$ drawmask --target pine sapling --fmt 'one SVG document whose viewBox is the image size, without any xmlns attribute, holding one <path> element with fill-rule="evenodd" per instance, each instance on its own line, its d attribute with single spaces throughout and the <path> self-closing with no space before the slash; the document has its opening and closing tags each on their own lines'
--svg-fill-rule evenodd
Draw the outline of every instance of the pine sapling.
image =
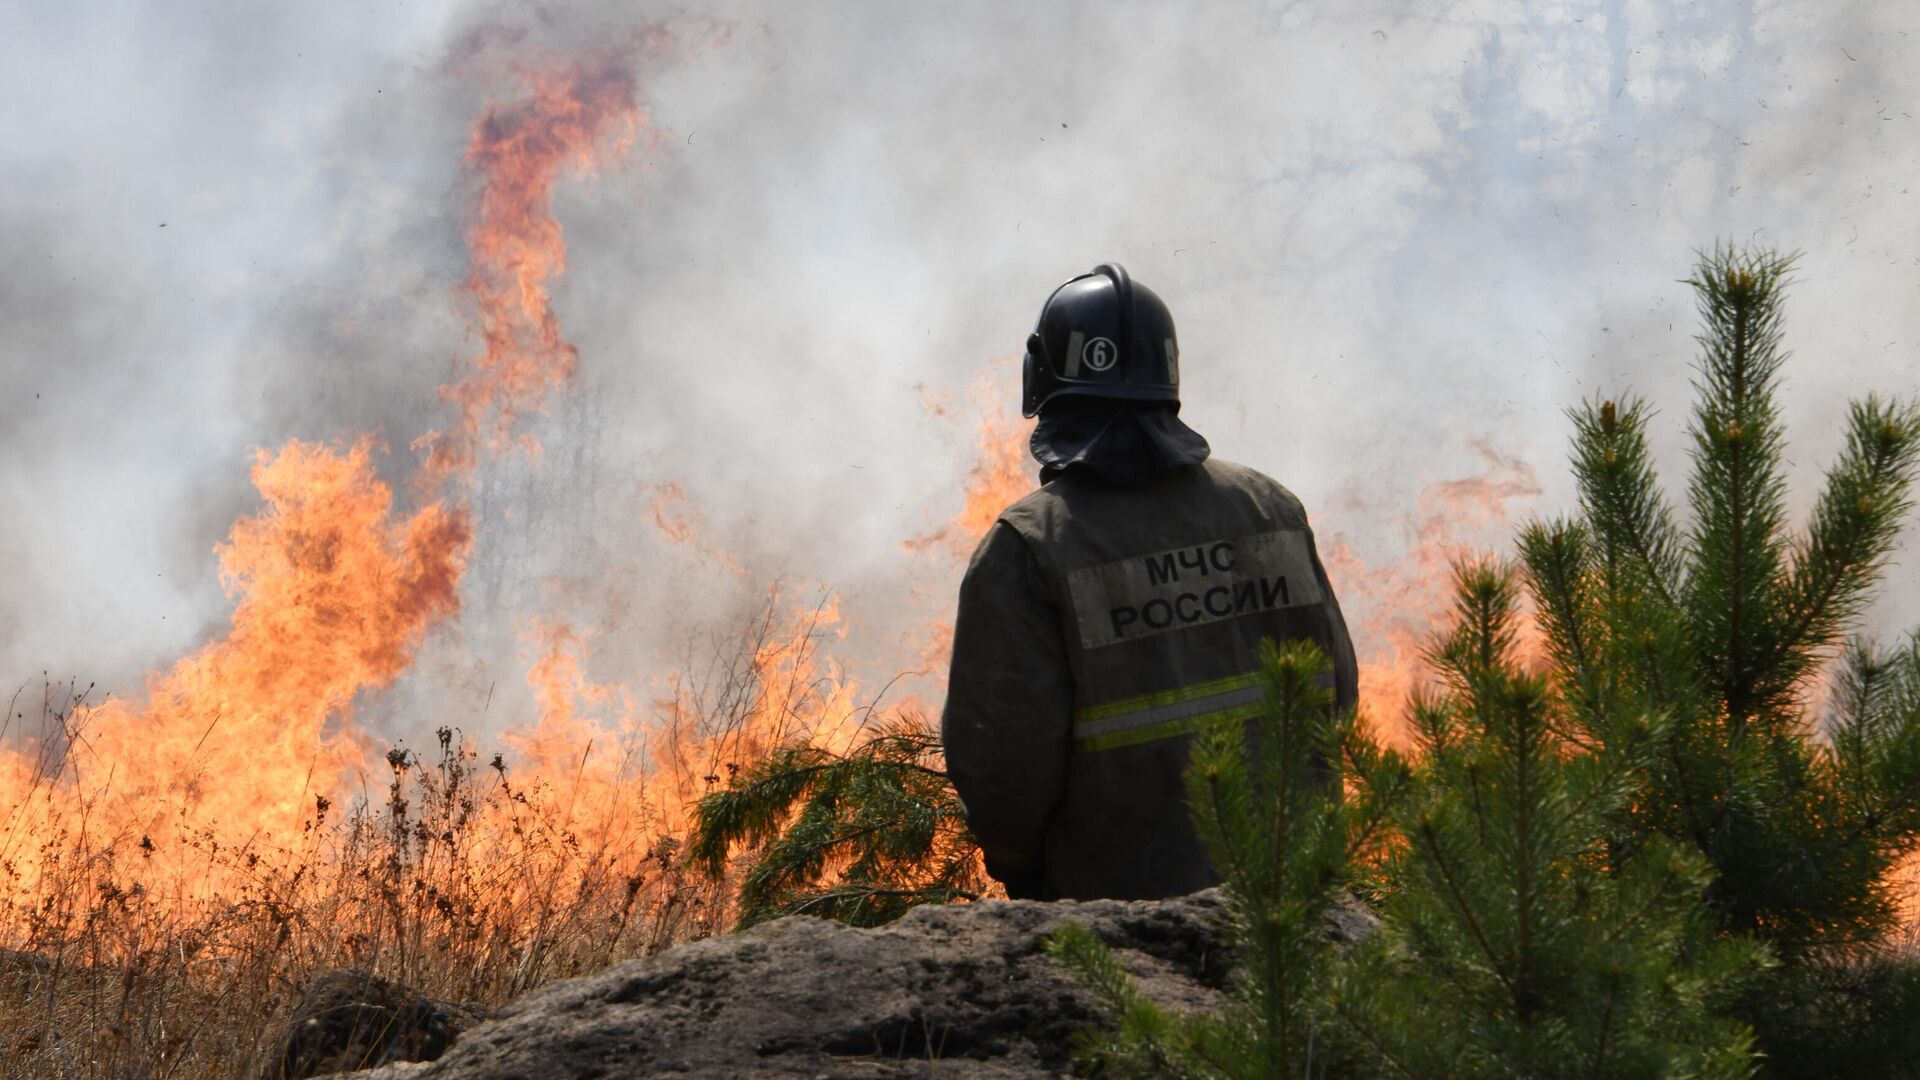
<svg viewBox="0 0 1920 1080">
<path fill-rule="evenodd" d="M 1770 253 L 1720 250 L 1703 259 L 1692 280 L 1705 326 L 1692 434 L 1691 525 L 1681 528 L 1660 494 L 1646 446 L 1646 403 L 1591 403 L 1576 411 L 1574 460 L 1583 520 L 1544 526 L 1522 541 L 1530 576 L 1553 643 L 1556 679 L 1578 691 L 1572 722 L 1600 739 L 1611 717 L 1647 709 L 1669 717 L 1668 736 L 1635 803 L 1631 833 L 1687 841 L 1706 853 L 1717 873 L 1709 900 L 1726 929 L 1758 935 L 1790 958 L 1815 947 L 1867 940 L 1884 928 L 1884 918 L 1859 906 L 1888 868 L 1920 835 L 1891 818 L 1865 816 L 1836 797 L 1836 762 L 1817 747 L 1806 701 L 1816 674 L 1871 594 L 1905 513 L 1920 456 L 1920 409 L 1870 396 L 1851 408 L 1842 458 L 1831 468 L 1805 535 L 1789 536 L 1784 510 L 1783 435 L 1776 400 L 1782 362 L 1782 295 L 1793 261 Z M 1877 856 L 1863 861 L 1849 850 L 1862 826 L 1880 837 Z M 1883 769 L 1891 762 L 1862 760 L 1862 768 Z"/>
<path fill-rule="evenodd" d="M 1785 964 L 1743 1007 L 1770 1061 L 1794 1060 L 1809 1028 L 1799 989 L 1817 982 L 1813 968 L 1876 946 L 1894 923 L 1888 873 L 1920 845 L 1915 803 L 1920 725 L 1894 673 L 1900 664 L 1859 646 L 1842 667 L 1830 742 L 1821 741 L 1813 693 L 1880 578 L 1920 470 L 1920 406 L 1869 395 L 1850 406 L 1841 456 L 1828 470 L 1805 532 L 1792 532 L 1786 511 L 1785 444 L 1778 403 L 1784 365 L 1783 300 L 1794 260 L 1768 252 L 1720 249 L 1702 258 L 1691 280 L 1702 318 L 1685 520 L 1667 505 L 1647 451 L 1648 406 L 1639 400 L 1591 402 L 1575 410 L 1573 464 L 1581 498 L 1578 518 L 1530 527 L 1520 545 L 1550 650 L 1552 682 L 1568 706 L 1564 728 L 1587 745 L 1610 747 L 1636 714 L 1660 718 L 1660 744 L 1608 840 L 1616 856 L 1669 841 L 1703 852 L 1714 871 L 1706 898 L 1721 932 L 1765 943 Z"/>
<path fill-rule="evenodd" d="M 1657 720 L 1646 715 L 1615 721 L 1605 742 L 1585 745 L 1565 730 L 1557 701 L 1542 678 L 1522 672 L 1515 650 L 1518 585 L 1509 567 L 1485 561 L 1461 564 L 1456 570 L 1457 624 L 1431 651 L 1444 689 L 1417 702 L 1414 714 L 1422 755 L 1408 796 L 1395 802 L 1395 819 L 1407 842 L 1390 867 L 1383 931 L 1359 951 L 1339 982 L 1335 1002 L 1344 1026 L 1381 1074 L 1417 1077 L 1546 1077 L 1748 1076 L 1752 1070 L 1751 1035 L 1743 1025 L 1715 1014 L 1763 957 L 1754 946 L 1715 941 L 1699 899 L 1709 877 L 1706 861 L 1680 844 L 1660 841 L 1623 855 L 1605 842 L 1662 735 Z M 1570 694 L 1583 701 L 1605 692 L 1591 680 L 1570 682 Z M 1587 647 L 1583 638 L 1567 634 L 1555 648 L 1576 655 Z"/>
</svg>

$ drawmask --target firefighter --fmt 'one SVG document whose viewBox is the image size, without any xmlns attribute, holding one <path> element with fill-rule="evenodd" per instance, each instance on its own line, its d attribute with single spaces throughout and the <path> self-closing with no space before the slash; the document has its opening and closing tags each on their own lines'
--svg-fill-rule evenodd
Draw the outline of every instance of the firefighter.
<svg viewBox="0 0 1920 1080">
<path fill-rule="evenodd" d="M 1022 412 L 1038 419 L 1030 445 L 1042 468 L 1040 489 L 1004 511 L 977 548 L 961 585 L 943 733 L 949 771 L 992 875 L 1016 898 L 1154 898 L 1188 893 L 1219 881 L 1190 826 L 1182 781 L 1190 736 L 1210 724 L 1241 721 L 1260 706 L 1260 641 L 1311 638 L 1331 657 L 1336 704 L 1351 708 L 1358 695 L 1352 644 L 1298 498 L 1256 470 L 1211 458 L 1208 443 L 1179 419 L 1179 353 L 1170 311 L 1157 295 L 1111 262 L 1066 282 L 1049 296 L 1025 348 Z"/>
</svg>

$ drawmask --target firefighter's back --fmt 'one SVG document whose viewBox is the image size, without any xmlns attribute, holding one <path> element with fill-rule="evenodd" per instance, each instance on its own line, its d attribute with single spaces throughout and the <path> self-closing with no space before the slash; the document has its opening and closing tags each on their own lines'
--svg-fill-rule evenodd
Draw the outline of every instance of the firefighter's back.
<svg viewBox="0 0 1920 1080">
<path fill-rule="evenodd" d="M 1001 519 L 1024 539 L 1053 595 L 1073 683 L 1074 712 L 1066 791 L 1045 837 L 1047 893 L 1064 897 L 1178 895 L 1217 881 L 1194 837 L 1185 808 L 1182 774 L 1192 733 L 1214 724 L 1242 722 L 1260 707 L 1260 641 L 1311 638 L 1333 655 L 1343 705 L 1354 698 L 1352 649 L 1299 501 L 1279 483 L 1253 469 L 1214 459 L 1160 472 L 1144 484 L 1116 485 L 1070 470 L 1006 511 Z"/>
<path fill-rule="evenodd" d="M 1179 417 L 1181 357 L 1171 312 L 1159 296 L 1112 262 L 1062 283 L 1050 294 L 1026 343 L 1022 381 L 1023 414 L 1038 418 L 1028 445 L 1042 468 L 1043 488 L 1005 511 L 982 539 L 961 583 L 942 732 L 949 774 L 990 873 L 1014 897 L 1159 897 L 1192 891 L 1217 880 L 1188 822 L 1182 775 L 1192 734 L 1209 726 L 1242 722 L 1259 710 L 1261 640 L 1313 639 L 1331 655 L 1336 702 L 1353 703 L 1356 678 L 1350 643 L 1298 499 L 1260 472 L 1210 458 L 1210 445 Z"/>
</svg>

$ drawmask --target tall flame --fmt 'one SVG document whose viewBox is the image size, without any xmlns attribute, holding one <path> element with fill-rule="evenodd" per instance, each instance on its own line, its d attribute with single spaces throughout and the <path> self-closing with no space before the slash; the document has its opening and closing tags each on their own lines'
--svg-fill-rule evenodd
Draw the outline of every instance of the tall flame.
<svg viewBox="0 0 1920 1080">
<path fill-rule="evenodd" d="M 421 479 L 430 491 L 444 480 L 471 472 L 481 450 L 498 451 L 510 443 L 522 417 L 543 407 L 549 395 L 573 375 L 578 365 L 577 348 L 563 336 L 547 285 L 566 270 L 566 245 L 550 202 L 555 182 L 569 169 L 590 176 L 604 156 L 625 154 L 638 134 L 652 130 L 635 98 L 634 80 L 622 55 L 610 53 L 584 64 L 552 71 L 522 72 L 530 93 L 521 100 L 489 107 L 478 122 L 465 152 L 465 163 L 482 180 L 467 235 L 473 266 L 466 284 L 476 303 L 483 348 L 464 377 L 441 388 L 442 397 L 457 408 L 458 421 L 450 431 L 428 433 L 415 444 L 429 453 Z M 519 443 L 533 449 L 531 437 L 521 433 Z"/>
<path fill-rule="evenodd" d="M 114 700 L 73 718 L 59 783 L 30 767 L 19 751 L 5 752 L 0 804 L 15 807 L 12 836 L 25 832 L 42 841 L 91 829 L 98 844 L 142 836 L 147 845 L 166 844 L 182 827 L 241 838 L 262 830 L 290 830 L 317 793 L 332 794 L 363 761 L 361 742 L 352 730 L 329 731 L 328 720 L 346 717 L 357 693 L 390 685 L 407 667 L 429 628 L 458 609 L 456 588 L 471 542 L 467 515 L 434 504 L 396 521 L 389 490 L 373 476 L 370 444 L 364 440 L 341 451 L 295 441 L 256 460 L 251 476 L 267 505 L 260 514 L 241 519 L 218 552 L 223 581 L 236 602 L 231 631 L 150 680 L 144 706 Z M 10 852 L 16 868 L 31 871 L 37 850 Z"/>
<path fill-rule="evenodd" d="M 228 633 L 149 680 L 142 704 L 115 701 L 71 715 L 52 754 L 0 748 L 0 806 L 9 807 L 3 851 L 8 874 L 31 891 L 48 861 L 70 848 L 86 857 L 129 842 L 163 862 L 180 836 L 229 847 L 287 835 L 313 806 L 339 794 L 351 774 L 367 767 L 367 741 L 351 723 L 355 696 L 389 686 L 408 668 L 427 634 L 458 611 L 458 587 L 473 538 L 467 507 L 431 501 L 446 483 L 470 474 L 484 452 L 510 446 L 521 421 L 572 375 L 578 356 L 559 328 L 547 286 L 565 267 L 565 244 L 550 204 L 555 182 L 569 169 L 587 173 L 607 155 L 621 153 L 646 125 L 626 66 L 611 54 L 590 64 L 521 72 L 527 96 L 488 108 L 474 130 L 464 160 L 478 183 L 468 235 L 473 267 L 466 284 L 475 302 L 484 348 L 441 393 L 458 414 L 447 432 L 425 435 L 416 487 L 425 504 L 411 515 L 396 515 L 389 488 L 376 477 L 369 440 L 334 449 L 296 441 L 257 457 L 252 475 L 266 509 L 237 523 L 219 553 L 223 582 L 237 603 Z M 204 877 L 170 883 L 186 894 L 221 888 L 224 882 Z"/>
</svg>

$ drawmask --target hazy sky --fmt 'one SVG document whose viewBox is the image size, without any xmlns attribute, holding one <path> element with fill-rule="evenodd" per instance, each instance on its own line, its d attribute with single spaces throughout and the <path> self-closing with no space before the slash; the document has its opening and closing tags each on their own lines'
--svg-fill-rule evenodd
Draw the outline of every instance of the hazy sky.
<svg viewBox="0 0 1920 1080">
<path fill-rule="evenodd" d="M 476 495 L 482 526 L 462 624 L 378 713 L 520 680 L 525 619 L 556 617 L 602 628 L 599 677 L 643 680 L 659 654 L 779 577 L 843 590 L 855 635 L 882 637 L 949 610 L 956 566 L 898 548 L 955 513 L 981 414 L 969 386 L 1014 390 L 1019 346 L 1053 284 L 1114 258 L 1168 299 L 1181 330 L 1187 416 L 1223 456 L 1269 470 L 1303 497 L 1322 537 L 1343 536 L 1371 563 L 1401 558 L 1430 484 L 1490 472 L 1538 495 L 1507 504 L 1515 516 L 1567 508 L 1565 408 L 1585 395 L 1635 390 L 1654 398 L 1669 490 L 1681 491 L 1694 316 L 1684 278 L 1697 248 L 1749 238 L 1804 252 L 1790 304 L 1786 401 L 1797 509 L 1837 447 L 1846 397 L 1870 389 L 1915 393 L 1920 277 L 1912 178 L 1920 174 L 1920 5 L 1893 2 L 1001 3 L 472 4 L 10 2 L 0 38 L 0 236 L 0 678 L 16 686 L 44 671 L 135 692 L 139 676 L 219 632 L 227 614 L 210 549 L 256 501 L 246 476 L 250 447 L 381 432 L 403 477 L 407 442 L 443 417 L 433 389 L 473 345 L 458 286 L 464 274 L 462 148 L 483 103 L 515 92 L 501 67 L 453 61 L 478 27 L 506 27 L 498 55 L 548 59 L 662 24 L 679 47 L 634 61 L 660 143 L 559 195 L 572 266 L 555 299 L 583 361 L 578 387 L 538 426 L 546 454 L 489 467 Z M 645 513 L 657 484 L 672 481 L 753 572 L 742 581 L 663 541 Z M 1881 634 L 1920 623 L 1912 539 L 1872 625 Z"/>
</svg>

